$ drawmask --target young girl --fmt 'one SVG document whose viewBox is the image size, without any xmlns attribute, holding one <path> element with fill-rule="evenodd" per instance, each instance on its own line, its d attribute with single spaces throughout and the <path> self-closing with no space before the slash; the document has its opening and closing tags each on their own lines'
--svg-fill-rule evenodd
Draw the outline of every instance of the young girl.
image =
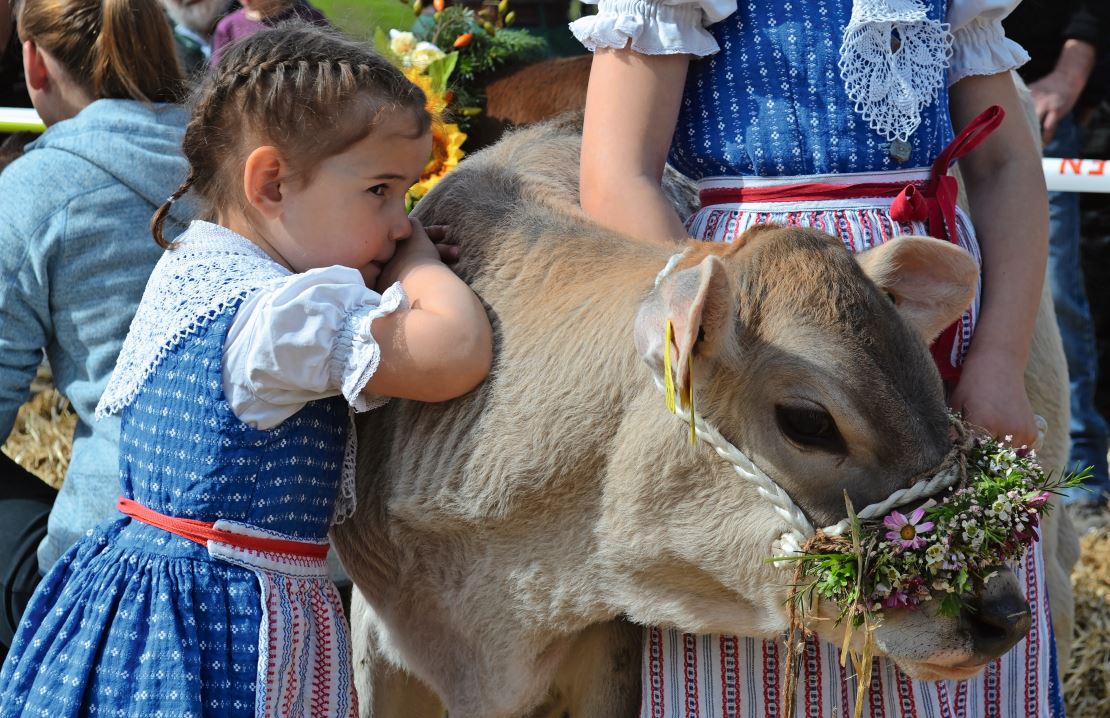
<svg viewBox="0 0 1110 718">
<path fill-rule="evenodd" d="M 600 221 L 626 233 L 667 242 L 687 236 L 727 242 L 755 223 L 811 225 L 838 236 L 854 252 L 901 234 L 916 233 L 958 243 L 983 259 L 982 297 L 935 345 L 938 367 L 951 388 L 950 404 L 975 423 L 1029 445 L 1038 434 L 1023 380 L 1045 265 L 1047 210 L 1040 164 L 1008 71 L 1028 59 L 1022 48 L 1007 40 L 1000 25 L 1014 0 L 676 0 L 599 0 L 599 12 L 574 23 L 574 33 L 595 54 L 586 105 L 581 178 L 584 209 Z M 728 636 L 695 636 L 651 628 L 644 644 L 643 716 L 776 716 L 782 709 L 778 642 Z M 870 715 L 906 716 L 1053 715 L 1060 707 L 1040 543 L 1022 567 L 1035 624 L 1027 639 L 976 677 L 960 683 L 912 681 L 887 659 L 876 663 L 868 696 Z M 841 666 L 838 647 L 811 639 L 801 657 L 796 704 L 807 717 L 852 716 L 855 676 Z M 676 168 L 699 181 L 703 208 L 683 225 L 658 188 L 667 155 Z M 973 210 L 971 220 L 955 210 L 947 168 L 959 156 Z M 953 125 L 969 132 L 953 143 Z M 970 674 L 980 666 L 945 670 Z"/>
<path fill-rule="evenodd" d="M 0 716 L 356 716 L 346 622 L 324 560 L 329 526 L 353 510 L 354 438 L 347 410 L 366 411 L 394 396 L 437 402 L 466 393 L 486 376 L 491 358 L 491 331 L 482 306 L 472 292 L 443 265 L 425 232 L 405 215 L 404 192 L 418 177 L 432 148 L 424 96 L 395 69 L 364 47 L 315 29 L 266 30 L 235 46 L 202 88 L 183 143 L 190 176 L 155 216 L 153 234 L 163 244 L 162 224 L 171 203 L 194 189 L 217 223 L 196 221 L 172 244 L 151 278 L 99 412 L 122 413 L 120 518 L 95 530 L 61 559 L 38 590 L 1 674 Z"/>
</svg>

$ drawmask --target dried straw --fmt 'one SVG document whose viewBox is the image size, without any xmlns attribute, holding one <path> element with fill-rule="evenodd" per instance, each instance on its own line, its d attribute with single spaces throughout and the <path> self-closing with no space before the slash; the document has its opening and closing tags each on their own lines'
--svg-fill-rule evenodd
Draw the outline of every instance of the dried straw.
<svg viewBox="0 0 1110 718">
<path fill-rule="evenodd" d="M 1073 718 L 1104 718 L 1110 714 L 1110 530 L 1104 529 L 1084 536 L 1081 540 L 1081 557 L 1072 576 L 1075 593 L 1075 632 L 1069 664 L 1064 680 L 1064 690 L 1068 717 Z"/>
<path fill-rule="evenodd" d="M 72 437 L 76 418 L 69 406 L 69 402 L 51 386 L 35 394 L 31 400 L 21 408 L 11 434 L 3 448 L 4 453 L 28 470 L 56 488 L 60 487 L 69 462 Z"/>
</svg>

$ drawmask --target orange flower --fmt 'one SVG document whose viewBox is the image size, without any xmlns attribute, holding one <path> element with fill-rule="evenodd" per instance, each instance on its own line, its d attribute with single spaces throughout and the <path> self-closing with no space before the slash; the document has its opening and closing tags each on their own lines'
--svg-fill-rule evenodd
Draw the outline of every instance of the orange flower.
<svg viewBox="0 0 1110 718">
<path fill-rule="evenodd" d="M 441 12 L 445 9 L 445 0 L 433 0 L 433 6 L 436 12 Z"/>
<path fill-rule="evenodd" d="M 458 36 L 452 46 L 457 49 L 460 49 L 470 44 L 473 39 L 473 33 L 468 32 Z"/>
<path fill-rule="evenodd" d="M 419 182 L 407 191 L 408 205 L 413 205 L 433 187 L 450 171 L 455 168 L 464 154 L 461 147 L 467 136 L 461 132 L 457 124 L 437 121 L 432 124 L 433 146 L 432 155 L 424 169 Z"/>
<path fill-rule="evenodd" d="M 447 105 L 449 101 L 445 94 L 438 93 L 433 90 L 430 78 L 415 68 L 409 68 L 404 71 L 406 78 L 414 84 L 421 88 L 425 95 L 426 99 L 426 109 L 433 118 L 437 118 L 445 112 Z"/>
</svg>

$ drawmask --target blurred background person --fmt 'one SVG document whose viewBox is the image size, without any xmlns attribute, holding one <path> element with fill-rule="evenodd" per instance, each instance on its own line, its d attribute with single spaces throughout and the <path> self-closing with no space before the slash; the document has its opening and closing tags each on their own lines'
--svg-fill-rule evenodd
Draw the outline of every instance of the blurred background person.
<svg viewBox="0 0 1110 718">
<path fill-rule="evenodd" d="M 1064 498 L 1080 532 L 1107 525 L 1107 498 L 1110 493 L 1110 476 L 1107 463 L 1108 425 L 1094 404 L 1099 360 L 1089 302 L 1085 291 L 1080 251 L 1080 217 L 1079 194 L 1052 191 L 1050 198 L 1050 241 L 1048 276 L 1068 364 L 1071 393 L 1071 463 L 1076 470 L 1092 466 L 1092 475 L 1084 488 L 1071 490 Z M 1081 110 L 1096 103 L 1102 84 L 1088 82 L 1110 30 L 1110 3 L 1106 0 L 1024 0 L 1003 23 L 1007 35 L 1028 50 L 1032 60 L 1018 70 L 1032 92 L 1041 124 L 1044 157 L 1080 157 L 1083 145 L 1083 130 L 1079 120 Z"/>
<path fill-rule="evenodd" d="M 240 0 L 242 7 L 228 14 L 217 24 L 212 43 L 212 66 L 218 63 L 222 49 L 235 40 L 241 39 L 268 27 L 273 27 L 282 23 L 298 21 L 323 26 L 329 24 L 324 14 L 306 0 Z"/>
<path fill-rule="evenodd" d="M 188 115 L 177 103 L 185 89 L 168 23 L 158 0 L 22 0 L 16 6 L 26 84 L 31 100 L 48 129 L 0 174 L 0 443 L 6 440 L 46 353 L 57 389 L 69 400 L 77 416 L 70 465 L 59 493 L 5 457 L 0 457 L 0 655 L 5 654 L 25 605 L 44 572 L 86 531 L 114 514 L 118 488 L 119 419 L 95 421 L 93 415 L 160 249 L 150 240 L 151 215 L 184 179 L 188 166 L 180 150 Z M 175 205 L 171 233 L 179 233 L 190 218 L 189 204 Z"/>
<path fill-rule="evenodd" d="M 237 5 L 227 0 L 160 0 L 170 20 L 179 62 L 187 78 L 193 78 L 207 69 L 212 51 L 211 43 L 214 31 L 219 20 Z"/>
</svg>

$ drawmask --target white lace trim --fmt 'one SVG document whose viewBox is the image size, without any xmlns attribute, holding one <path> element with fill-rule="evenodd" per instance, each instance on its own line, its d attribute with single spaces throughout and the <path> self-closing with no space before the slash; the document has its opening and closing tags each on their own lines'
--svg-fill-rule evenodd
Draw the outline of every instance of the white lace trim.
<svg viewBox="0 0 1110 718">
<path fill-rule="evenodd" d="M 865 119 L 873 130 L 889 141 L 906 141 L 921 123 L 921 109 L 934 102 L 946 81 L 946 70 L 952 51 L 952 36 L 948 24 L 929 19 L 926 8 L 920 0 L 855 0 L 840 50 L 839 67 L 848 97 L 855 103 L 854 110 Z M 894 33 L 901 44 L 897 50 L 892 49 L 891 43 Z"/>
<path fill-rule="evenodd" d="M 689 54 L 701 57 L 717 53 L 720 49 L 717 40 L 702 26 L 707 16 L 698 4 L 668 5 L 647 0 L 613 0 L 599 3 L 597 14 L 583 17 L 571 23 L 569 27 L 577 39 L 591 52 L 601 48 L 629 48 L 639 53 L 650 55 L 675 54 Z"/>
<path fill-rule="evenodd" d="M 352 515 L 357 507 L 356 480 L 357 458 L 357 441 L 356 426 L 354 420 L 354 412 L 349 410 L 348 415 L 347 437 L 342 464 L 340 485 L 337 494 L 330 523 L 333 526 L 340 524 Z"/>
<path fill-rule="evenodd" d="M 374 320 L 408 307 L 408 300 L 400 283 L 394 283 L 382 295 L 379 305 L 361 307 L 347 315 L 344 325 L 338 333 L 329 362 L 329 368 L 333 385 L 337 386 L 355 412 L 360 413 L 379 407 L 388 401 L 388 397 L 365 397 L 362 392 L 369 380 L 377 370 L 380 359 L 380 346 L 371 333 L 371 325 Z"/>
<path fill-rule="evenodd" d="M 371 324 L 376 319 L 408 306 L 408 299 L 399 283 L 395 283 L 384 292 L 378 306 L 364 308 L 349 315 L 346 324 L 338 336 L 336 348 L 331 357 L 329 369 L 351 407 L 348 417 L 348 429 L 342 468 L 341 480 L 331 521 L 332 526 L 341 523 L 351 516 L 357 507 L 356 484 L 357 452 L 357 436 L 353 413 L 369 411 L 388 402 L 389 397 L 367 397 L 361 393 L 380 363 L 380 346 L 371 334 Z"/>
<path fill-rule="evenodd" d="M 150 374 L 176 344 L 205 326 L 235 302 L 275 280 L 279 281 L 291 273 L 247 239 L 227 229 L 208 222 L 194 221 L 179 239 L 175 248 L 166 252 L 153 270 L 112 375 L 96 409 L 97 419 L 117 413 L 131 402 Z"/>
</svg>

